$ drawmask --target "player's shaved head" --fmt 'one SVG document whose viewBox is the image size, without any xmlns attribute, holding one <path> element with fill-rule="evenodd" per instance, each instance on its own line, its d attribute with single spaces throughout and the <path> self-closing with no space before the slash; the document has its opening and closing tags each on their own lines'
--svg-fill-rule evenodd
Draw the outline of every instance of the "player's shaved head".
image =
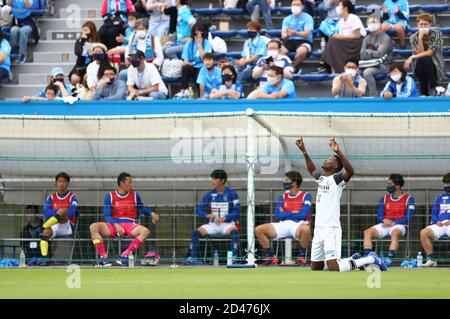
<svg viewBox="0 0 450 319">
<path fill-rule="evenodd" d="M 343 165 L 341 160 L 340 159 L 337 155 L 334 155 L 329 158 L 325 160 L 324 161 L 321 167 L 327 173 L 334 174 L 339 172 L 343 169 Z"/>
</svg>

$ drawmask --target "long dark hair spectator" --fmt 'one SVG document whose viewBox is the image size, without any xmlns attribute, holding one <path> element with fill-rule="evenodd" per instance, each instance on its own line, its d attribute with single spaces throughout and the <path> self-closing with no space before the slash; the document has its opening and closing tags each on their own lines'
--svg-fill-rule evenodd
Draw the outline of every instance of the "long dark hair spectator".
<svg viewBox="0 0 450 319">
<path fill-rule="evenodd" d="M 407 74 L 407 72 L 405 68 L 403 63 L 395 63 L 391 65 L 389 71 L 390 69 L 390 73 L 391 72 L 396 69 L 400 71 L 402 73 L 401 82 L 404 82 L 406 78 Z"/>
<path fill-rule="evenodd" d="M 191 37 L 194 41 L 197 32 L 202 32 L 202 35 L 203 39 L 207 39 L 208 35 L 207 30 L 207 28 L 205 24 L 200 22 L 196 22 L 192 27 L 191 32 Z"/>
<path fill-rule="evenodd" d="M 354 14 L 355 12 L 355 7 L 351 0 L 341 0 L 340 3 L 342 3 L 343 7 L 346 7 L 348 10 L 349 14 Z"/>
<path fill-rule="evenodd" d="M 82 28 L 88 28 L 90 31 L 90 39 L 89 37 L 90 42 L 94 43 L 96 42 L 100 42 L 100 39 L 99 34 L 98 34 L 96 25 L 91 21 L 86 21 L 82 26 Z"/>
</svg>

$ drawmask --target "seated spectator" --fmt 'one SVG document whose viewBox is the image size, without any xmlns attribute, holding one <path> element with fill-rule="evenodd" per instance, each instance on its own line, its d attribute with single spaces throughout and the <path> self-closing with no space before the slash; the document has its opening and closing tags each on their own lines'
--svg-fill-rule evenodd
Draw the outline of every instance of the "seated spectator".
<svg viewBox="0 0 450 319">
<path fill-rule="evenodd" d="M 164 56 L 168 59 L 173 59 L 178 58 L 183 51 L 185 44 L 191 40 L 191 29 L 196 22 L 196 20 L 192 14 L 188 5 L 188 0 L 176 0 L 176 7 L 178 11 L 178 22 L 176 30 L 176 41 L 174 45 L 170 44 L 164 47 Z"/>
<path fill-rule="evenodd" d="M 27 56 L 28 39 L 32 36 L 37 44 L 40 38 L 37 25 L 31 15 L 31 8 L 34 0 L 11 0 L 10 3 L 12 9 L 12 13 L 15 18 L 13 25 L 10 30 L 10 36 L 11 44 L 13 48 L 19 45 L 19 58 L 18 63 L 22 64 L 26 62 Z"/>
<path fill-rule="evenodd" d="M 271 8 L 270 3 L 271 5 L 272 0 L 249 0 L 246 5 L 246 8 L 248 12 L 251 16 L 251 20 L 257 22 L 258 22 L 259 16 L 259 10 L 262 14 L 265 22 L 266 29 L 271 30 L 269 29 L 273 29 L 273 24 L 271 14 Z"/>
<path fill-rule="evenodd" d="M 364 38 L 360 54 L 360 58 L 367 61 L 377 59 L 381 60 L 376 65 L 368 67 L 363 70 L 363 78 L 367 81 L 368 87 L 368 96 L 374 97 L 378 96 L 376 81 L 375 76 L 378 74 L 384 74 L 388 72 L 392 57 L 392 47 L 390 38 L 381 28 L 380 18 L 377 14 L 373 14 L 367 18 L 367 22 L 368 30 L 371 32 Z"/>
<path fill-rule="evenodd" d="M 104 22 L 99 31 L 100 38 L 102 43 L 105 44 L 108 49 L 111 49 L 118 46 L 118 43 L 116 39 L 119 35 L 124 33 L 125 26 L 127 22 L 127 12 L 135 12 L 134 6 L 131 0 L 103 0 L 101 14 L 103 18 Z"/>
<path fill-rule="evenodd" d="M 252 79 L 252 72 L 255 65 L 258 60 L 262 57 L 267 55 L 267 49 L 266 42 L 260 34 L 261 26 L 259 22 L 251 21 L 247 23 L 247 30 L 248 38 L 244 42 L 242 54 L 242 58 L 236 60 L 236 70 L 238 73 L 238 81 L 242 83 L 242 82 L 247 81 Z"/>
<path fill-rule="evenodd" d="M 37 259 L 43 257 L 40 253 L 39 246 L 39 240 L 40 234 L 42 230 L 43 221 L 40 217 L 36 216 L 30 216 L 27 224 L 22 229 L 19 236 L 24 239 L 30 239 L 34 238 L 37 241 L 22 241 L 21 246 L 24 251 L 27 260 L 29 260 L 28 265 L 33 265 Z M 30 206 L 32 210 L 33 205 L 27 205 L 27 212 Z"/>
<path fill-rule="evenodd" d="M 130 58 L 131 65 L 128 69 L 127 85 L 130 99 L 134 99 L 142 97 L 149 97 L 153 99 L 167 99 L 168 90 L 161 77 L 156 67 L 151 63 L 146 62 L 144 52 L 137 50 Z"/>
<path fill-rule="evenodd" d="M 129 57 L 128 56 L 133 53 L 139 50 L 145 53 L 147 62 L 152 63 L 159 69 L 161 66 L 164 58 L 161 44 L 160 39 L 148 30 L 148 22 L 144 19 L 139 19 L 136 23 L 135 27 L 135 31 L 131 34 L 128 41 L 128 45 L 125 49 L 125 56 Z M 126 64 L 127 68 L 130 65 L 129 60 L 126 60 Z"/>
<path fill-rule="evenodd" d="M 112 66 L 106 66 L 102 71 L 101 78 L 98 84 L 94 95 L 92 99 L 95 100 L 121 100 L 125 99 L 127 91 L 126 83 L 124 81 L 117 79 L 117 70 Z"/>
<path fill-rule="evenodd" d="M 196 83 L 198 84 L 199 88 L 199 98 L 208 98 L 212 90 L 217 88 L 221 85 L 222 81 L 222 76 L 221 69 L 215 66 L 215 58 L 213 53 L 205 53 L 203 56 L 203 65 L 199 72 Z"/>
<path fill-rule="evenodd" d="M 9 36 L 10 32 L 10 29 L 13 22 L 13 17 L 11 13 L 11 6 L 6 4 L 5 5 L 1 6 L 0 15 L 0 29 L 5 35 Z"/>
<path fill-rule="evenodd" d="M 316 16 L 319 16 L 319 19 L 322 21 L 319 26 L 320 33 L 326 38 L 329 38 L 335 33 L 337 24 L 340 18 L 337 13 L 336 10 L 341 0 L 324 0 L 319 4 L 316 9 Z"/>
<path fill-rule="evenodd" d="M 294 68 L 298 68 L 302 61 L 311 54 L 313 41 L 314 19 L 308 13 L 304 12 L 304 0 L 293 0 L 291 6 L 292 14 L 283 19 L 282 26 L 282 35 L 283 43 L 288 52 L 295 52 L 294 64 Z"/>
<path fill-rule="evenodd" d="M 430 90 L 434 90 L 433 94 L 436 94 L 436 90 L 439 81 L 446 81 L 447 77 L 445 64 L 442 51 L 442 45 L 443 41 L 441 31 L 437 28 L 432 27 L 433 17 L 427 13 L 421 13 L 417 19 L 417 25 L 420 30 L 410 37 L 411 47 L 414 53 L 405 61 L 405 67 L 407 70 L 411 66 L 414 73 L 420 84 L 420 94 L 426 96 L 430 95 Z"/>
<path fill-rule="evenodd" d="M 161 39 L 161 38 L 169 33 L 174 33 L 176 29 L 177 11 L 173 0 L 146 0 L 146 9 L 149 15 L 149 30 L 151 30 L 152 34 L 156 36 Z M 170 24 L 172 19 L 172 24 L 176 27 L 169 32 Z"/>
<path fill-rule="evenodd" d="M 60 90 L 61 92 L 62 97 L 67 97 L 69 96 L 64 86 L 61 82 L 57 82 L 54 84 L 50 84 L 46 87 L 45 92 L 45 97 L 33 96 L 24 96 L 23 101 L 23 102 L 36 101 L 49 101 L 62 100 L 62 98 L 57 96 Z"/>
<path fill-rule="evenodd" d="M 281 53 L 282 51 L 282 45 L 280 41 L 276 40 L 271 40 L 267 45 L 267 52 L 268 56 L 263 57 L 258 61 L 256 66 L 253 70 L 252 75 L 254 80 L 259 80 L 259 85 L 261 86 L 267 81 L 267 77 L 271 67 L 275 66 L 282 67 L 284 74 L 284 78 L 291 79 L 293 75 L 293 71 L 292 62 L 289 57 Z"/>
<path fill-rule="evenodd" d="M 88 65 L 87 70 L 87 86 L 91 93 L 94 94 L 98 80 L 103 68 L 110 65 L 108 58 L 107 52 L 107 48 L 104 44 L 100 43 L 92 43 L 88 49 L 88 53 L 91 58 L 92 62 Z"/>
<path fill-rule="evenodd" d="M 82 30 L 81 37 L 75 41 L 75 45 L 74 52 L 77 57 L 75 65 L 71 72 L 69 73 L 69 77 L 71 84 L 75 86 L 77 84 L 82 82 L 86 84 L 87 77 L 86 73 L 88 65 L 92 62 L 88 52 L 89 46 L 94 43 L 98 43 L 100 39 L 99 34 L 98 36 L 96 25 L 90 21 L 86 21 L 82 26 Z"/>
<path fill-rule="evenodd" d="M 8 41 L 6 35 L 0 29 L 0 83 L 6 80 L 8 80 L 10 76 L 11 62 L 10 56 L 11 52 L 11 46 Z"/>
<path fill-rule="evenodd" d="M 140 15 L 136 12 L 130 12 L 128 15 L 127 23 L 125 26 L 124 32 L 120 34 L 116 37 L 116 40 L 118 44 L 118 46 L 111 49 L 109 49 L 108 54 L 111 55 L 117 54 L 124 55 L 125 53 L 125 48 L 126 48 L 128 44 L 128 40 L 130 36 L 135 30 L 136 23 Z"/>
<path fill-rule="evenodd" d="M 59 88 L 59 83 L 63 85 L 65 89 L 65 91 L 69 94 L 69 96 L 72 91 L 72 87 L 70 83 L 66 83 L 65 74 L 64 70 L 62 68 L 58 67 L 52 69 L 48 77 L 48 84 L 54 84 L 58 86 Z M 45 98 L 46 96 L 46 88 L 43 88 L 38 97 Z M 62 97 L 62 92 L 60 89 L 57 93 L 57 97 Z"/>
<path fill-rule="evenodd" d="M 282 68 L 277 66 L 271 66 L 267 79 L 267 82 L 260 88 L 254 91 L 249 95 L 248 99 L 275 99 L 292 98 L 296 98 L 297 96 L 296 90 L 294 84 L 291 80 L 284 79 L 284 73 Z"/>
<path fill-rule="evenodd" d="M 358 66 L 358 61 L 350 59 L 345 63 L 344 73 L 337 76 L 333 79 L 332 86 L 332 94 L 334 97 L 345 98 L 351 98 L 360 97 L 364 96 L 366 89 L 367 83 L 365 79 L 360 76 Z"/>
<path fill-rule="evenodd" d="M 238 99 L 242 98 L 243 94 L 243 88 L 241 83 L 237 81 L 237 73 L 232 65 L 225 65 L 222 69 L 222 83 L 218 89 L 213 89 L 209 97 L 211 99 Z"/>
<path fill-rule="evenodd" d="M 366 31 L 359 17 L 353 13 L 355 12 L 353 3 L 349 0 L 341 0 L 336 10 L 337 13 L 341 18 L 338 23 L 336 32 L 329 41 L 323 54 L 322 57 L 323 62 L 330 67 L 332 73 L 342 73 L 345 62 L 350 59 L 358 59 L 359 61 L 362 42 L 362 38 L 366 35 Z"/>
<path fill-rule="evenodd" d="M 390 68 L 390 79 L 381 93 L 380 96 L 389 99 L 396 97 L 404 98 L 409 97 L 417 97 L 419 96 L 414 79 L 411 76 L 407 75 L 407 72 L 403 64 L 399 63 L 394 63 Z"/>
<path fill-rule="evenodd" d="M 212 48 L 211 44 L 207 38 L 207 32 L 206 27 L 202 24 L 195 23 L 192 29 L 192 40 L 189 40 L 184 47 L 182 55 L 183 62 L 181 86 L 182 90 L 186 90 L 188 88 L 189 82 L 192 78 L 195 82 L 196 81 L 201 68 L 204 65 L 202 60 L 205 53 L 212 53 Z"/>
<path fill-rule="evenodd" d="M 394 29 L 399 39 L 401 49 L 405 49 L 405 30 L 407 29 L 407 25 L 410 13 L 409 8 L 408 0 L 384 0 L 383 4 L 380 11 L 382 23 L 382 30 L 387 33 L 389 30 Z"/>
</svg>

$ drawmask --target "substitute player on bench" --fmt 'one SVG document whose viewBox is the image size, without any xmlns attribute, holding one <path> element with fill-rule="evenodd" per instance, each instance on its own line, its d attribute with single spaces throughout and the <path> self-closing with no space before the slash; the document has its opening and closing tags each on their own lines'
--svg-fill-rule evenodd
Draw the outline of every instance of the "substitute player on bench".
<svg viewBox="0 0 450 319">
<path fill-rule="evenodd" d="M 205 217 L 209 219 L 209 223 L 201 226 L 196 230 L 193 231 L 191 243 L 189 249 L 189 256 L 183 263 L 192 265 L 203 264 L 197 258 L 200 237 L 211 236 L 230 236 L 231 240 L 230 249 L 233 253 L 233 258 L 237 257 L 239 250 L 239 235 L 235 222 L 239 220 L 240 214 L 240 207 L 239 198 L 236 192 L 232 189 L 225 186 L 227 179 L 227 173 L 223 170 L 215 170 L 210 175 L 212 184 L 214 189 L 205 194 L 197 208 L 197 215 L 200 217 Z"/>
<path fill-rule="evenodd" d="M 311 194 L 305 191 L 299 189 L 303 179 L 300 173 L 296 171 L 291 171 L 286 173 L 283 182 L 284 194 L 280 195 L 275 210 L 275 218 L 280 222 L 268 223 L 260 225 L 255 228 L 255 233 L 262 248 L 264 249 L 266 257 L 264 261 L 264 265 L 274 264 L 278 264 L 278 260 L 275 256 L 271 248 L 269 240 L 274 239 L 292 238 L 300 242 L 297 254 L 297 263 L 302 265 L 306 264 L 306 250 L 310 239 L 311 233 L 309 224 L 310 218 Z"/>
<path fill-rule="evenodd" d="M 49 239 L 61 236 L 69 236 L 73 234 L 74 225 L 76 224 L 77 216 L 78 199 L 74 193 L 68 190 L 70 181 L 70 177 L 66 172 L 61 172 L 55 176 L 55 182 L 57 191 L 47 197 L 44 207 L 44 217 L 46 221 L 43 225 L 43 230 L 41 234 L 41 238 L 40 245 L 41 253 L 44 258 L 38 265 L 43 266 L 48 264 L 47 256 L 48 256 Z"/>
<path fill-rule="evenodd" d="M 385 260 L 387 265 L 390 266 L 397 250 L 398 250 L 400 238 L 406 234 L 406 228 L 415 210 L 414 198 L 409 194 L 403 193 L 402 188 L 404 184 L 403 176 L 399 174 L 391 174 L 388 179 L 386 188 L 388 193 L 380 199 L 377 215 L 378 224 L 369 228 L 364 231 L 364 254 L 367 256 L 372 249 L 372 239 L 374 238 L 381 239 L 391 235 L 391 242 L 387 257 Z"/>
<path fill-rule="evenodd" d="M 430 225 L 420 231 L 420 237 L 421 243 L 427 258 L 426 263 L 422 266 L 427 267 L 433 267 L 437 266 L 437 263 L 433 257 L 433 251 L 432 240 L 437 240 L 445 236 L 450 237 L 450 173 L 447 173 L 443 178 L 444 192 L 437 197 L 432 207 L 432 220 Z"/>
<path fill-rule="evenodd" d="M 142 225 L 136 224 L 136 220 L 139 219 L 141 214 L 152 218 L 152 222 L 155 223 L 160 219 L 158 214 L 145 207 L 142 202 L 140 194 L 133 191 L 133 183 L 131 174 L 123 172 L 117 177 L 118 190 L 107 193 L 104 200 L 104 222 L 98 222 L 90 225 L 90 232 L 93 243 L 100 257 L 96 266 L 101 267 L 111 266 L 104 244 L 103 238 L 108 237 L 122 237 L 125 235 L 133 238 L 131 243 L 120 255 L 117 261 L 119 265 L 128 266 L 128 255 L 138 250 L 149 236 L 150 232 L 148 228 Z"/>
<path fill-rule="evenodd" d="M 340 222 L 340 200 L 344 187 L 354 173 L 353 167 L 341 151 L 338 144 L 334 138 L 329 141 L 330 148 L 334 151 L 335 155 L 325 160 L 322 165 L 322 172 L 317 171 L 315 166 L 307 152 L 302 137 L 296 143 L 300 150 L 304 156 L 308 170 L 318 184 L 318 189 L 316 199 L 316 212 L 314 234 L 311 251 L 311 266 L 312 270 L 323 270 L 326 262 L 327 268 L 331 271 L 347 271 L 373 264 L 378 265 L 382 271 L 387 269 L 385 264 L 373 251 L 368 256 L 363 258 L 357 253 L 350 258 L 341 260 L 341 248 L 342 232 Z M 340 170 L 345 169 L 343 173 Z"/>
</svg>

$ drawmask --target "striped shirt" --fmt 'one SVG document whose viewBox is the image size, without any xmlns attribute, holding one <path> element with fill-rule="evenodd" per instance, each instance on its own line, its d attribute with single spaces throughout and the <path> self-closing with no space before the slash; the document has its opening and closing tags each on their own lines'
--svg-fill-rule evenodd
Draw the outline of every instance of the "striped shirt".
<svg viewBox="0 0 450 319">
<path fill-rule="evenodd" d="M 441 31 L 437 28 L 430 28 L 430 32 L 428 38 L 422 38 L 423 42 L 424 50 L 432 49 L 433 53 L 431 57 L 432 61 L 436 68 L 437 75 L 438 81 L 447 81 L 446 69 L 442 52 L 442 35 Z M 419 32 L 417 32 L 411 36 L 410 41 L 413 52 L 417 52 L 419 45 Z M 416 61 L 417 60 L 413 60 L 412 66 L 412 70 L 415 71 Z"/>
</svg>

